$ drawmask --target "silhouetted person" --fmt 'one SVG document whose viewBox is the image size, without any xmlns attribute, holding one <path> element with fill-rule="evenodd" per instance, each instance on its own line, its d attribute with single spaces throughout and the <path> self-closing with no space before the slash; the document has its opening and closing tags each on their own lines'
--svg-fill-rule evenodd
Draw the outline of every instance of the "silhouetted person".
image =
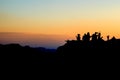
<svg viewBox="0 0 120 80">
<path fill-rule="evenodd" d="M 101 38 L 101 33 L 98 33 L 98 40 L 102 39 Z"/>
<path fill-rule="evenodd" d="M 109 41 L 109 36 L 110 38 L 109 34 L 107 37 L 107 41 Z"/>
<path fill-rule="evenodd" d="M 98 33 L 98 40 L 104 40 L 102 39 L 103 37 L 101 35 L 101 33 Z"/>
<path fill-rule="evenodd" d="M 80 39 L 80 34 L 77 34 L 76 39 L 77 37 L 77 41 L 80 41 L 81 37 Z"/>
<path fill-rule="evenodd" d="M 114 41 L 116 40 L 115 36 L 113 36 L 111 40 Z"/>
<path fill-rule="evenodd" d="M 86 36 L 86 41 L 89 42 L 90 40 L 90 33 L 88 32 Z"/>
<path fill-rule="evenodd" d="M 97 41 L 98 37 L 97 33 L 98 34 L 96 31 L 92 36 L 92 41 Z"/>
<path fill-rule="evenodd" d="M 90 33 L 88 31 L 88 33 L 83 35 L 83 41 L 85 42 L 89 42 L 90 40 Z"/>
<path fill-rule="evenodd" d="M 83 41 L 86 41 L 86 35 L 88 34 L 85 33 L 82 38 Z"/>
</svg>

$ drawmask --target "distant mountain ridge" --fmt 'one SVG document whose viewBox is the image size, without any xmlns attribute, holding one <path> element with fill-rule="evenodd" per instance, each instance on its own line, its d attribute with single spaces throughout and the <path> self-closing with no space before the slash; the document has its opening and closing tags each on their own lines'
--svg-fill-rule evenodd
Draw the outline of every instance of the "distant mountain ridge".
<svg viewBox="0 0 120 80">
<path fill-rule="evenodd" d="M 27 45 L 31 46 L 32 47 L 37 47 L 42 46 L 48 48 L 54 48 L 52 49 L 56 48 L 55 49 L 60 45 L 63 45 L 64 43 L 64 39 L 65 41 L 66 36 L 62 35 L 58 35 L 46 34 L 33 34 L 25 33 L 21 33 L 17 32 L 19 33 L 15 32 L 0 32 L 0 43 L 2 44 L 17 43 L 18 43 L 24 46 Z"/>
<path fill-rule="evenodd" d="M 35 48 L 34 48 L 27 46 L 22 46 L 19 44 L 8 44 L 6 45 L 0 44 L 0 52 L 2 63 L 2 64 L 7 65 L 34 65 L 32 64 L 36 65 L 51 64 L 63 64 L 62 61 L 63 60 L 59 60 L 62 58 L 59 58 L 58 54 L 57 54 L 55 49 L 47 49 L 43 47 Z"/>
</svg>

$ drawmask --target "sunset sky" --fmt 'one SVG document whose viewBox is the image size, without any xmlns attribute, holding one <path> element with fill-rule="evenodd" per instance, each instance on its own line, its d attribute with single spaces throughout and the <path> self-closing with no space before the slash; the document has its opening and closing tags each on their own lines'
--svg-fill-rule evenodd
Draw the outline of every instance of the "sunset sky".
<svg viewBox="0 0 120 80">
<path fill-rule="evenodd" d="M 0 0 L 0 32 L 12 32 L 36 34 L 56 35 L 68 35 L 72 37 L 73 37 L 78 33 L 82 34 L 89 31 L 91 34 L 97 31 L 101 32 L 104 37 L 105 38 L 108 33 L 112 37 L 113 35 L 119 38 L 120 36 L 120 0 Z M 61 40 L 63 39 L 62 37 Z"/>
</svg>

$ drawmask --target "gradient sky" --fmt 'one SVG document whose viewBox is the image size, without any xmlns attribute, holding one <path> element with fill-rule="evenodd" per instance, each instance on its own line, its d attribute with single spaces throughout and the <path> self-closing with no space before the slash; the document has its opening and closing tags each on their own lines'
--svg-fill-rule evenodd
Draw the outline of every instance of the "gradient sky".
<svg viewBox="0 0 120 80">
<path fill-rule="evenodd" d="M 70 35 L 74 37 L 76 35 L 75 34 L 79 33 L 82 34 L 89 31 L 89 32 L 94 33 L 92 32 L 98 31 L 102 32 L 102 33 L 105 38 L 107 34 L 111 35 L 111 36 L 115 35 L 116 37 L 120 37 L 120 0 L 0 0 L 0 32 L 18 32 L 42 34 L 53 34 L 58 35 L 56 34 L 63 35 Z"/>
</svg>

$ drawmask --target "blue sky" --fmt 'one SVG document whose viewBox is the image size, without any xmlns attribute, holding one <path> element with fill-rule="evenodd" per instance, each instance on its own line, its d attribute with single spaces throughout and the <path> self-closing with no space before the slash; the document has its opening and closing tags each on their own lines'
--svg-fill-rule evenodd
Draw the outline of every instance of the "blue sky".
<svg viewBox="0 0 120 80">
<path fill-rule="evenodd" d="M 61 15 L 63 11 L 63 14 L 68 14 L 75 15 L 77 13 L 81 14 L 80 13 L 80 12 L 84 14 L 86 14 L 90 12 L 90 13 L 93 12 L 93 13 L 97 12 L 101 12 L 105 10 L 110 10 L 114 8 L 118 8 L 118 9 L 120 8 L 119 3 L 120 5 L 120 0 L 0 0 L 0 10 L 4 12 L 6 12 L 17 15 L 26 16 L 35 16 L 35 14 L 39 16 L 41 15 L 42 16 L 50 15 L 56 13 L 56 14 L 61 13 Z M 45 14 L 47 15 L 44 15 Z"/>
</svg>

